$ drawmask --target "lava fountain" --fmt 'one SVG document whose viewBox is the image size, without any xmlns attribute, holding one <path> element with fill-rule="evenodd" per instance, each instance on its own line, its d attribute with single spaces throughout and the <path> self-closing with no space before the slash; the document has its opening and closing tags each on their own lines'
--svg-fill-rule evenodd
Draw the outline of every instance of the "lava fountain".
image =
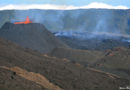
<svg viewBox="0 0 130 90">
<path fill-rule="evenodd" d="M 13 24 L 28 24 L 33 22 L 29 19 L 29 16 L 27 16 L 26 20 L 22 22 L 16 22 Z"/>
</svg>

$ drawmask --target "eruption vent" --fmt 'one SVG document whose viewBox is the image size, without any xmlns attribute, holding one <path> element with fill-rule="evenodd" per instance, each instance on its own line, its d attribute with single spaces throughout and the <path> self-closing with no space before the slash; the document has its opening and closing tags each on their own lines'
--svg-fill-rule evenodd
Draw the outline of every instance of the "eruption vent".
<svg viewBox="0 0 130 90">
<path fill-rule="evenodd" d="M 32 23 L 32 20 L 31 22 L 28 15 L 26 19 L 24 22 L 16 22 L 13 24 L 27 24 Z"/>
</svg>

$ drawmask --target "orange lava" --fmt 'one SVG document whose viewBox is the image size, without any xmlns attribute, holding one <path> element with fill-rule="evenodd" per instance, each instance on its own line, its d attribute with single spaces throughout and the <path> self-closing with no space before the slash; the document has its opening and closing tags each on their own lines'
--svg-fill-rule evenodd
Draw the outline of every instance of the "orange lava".
<svg viewBox="0 0 130 90">
<path fill-rule="evenodd" d="M 27 16 L 26 20 L 23 22 L 16 22 L 13 24 L 28 24 L 33 22 L 29 19 L 29 16 Z"/>
</svg>

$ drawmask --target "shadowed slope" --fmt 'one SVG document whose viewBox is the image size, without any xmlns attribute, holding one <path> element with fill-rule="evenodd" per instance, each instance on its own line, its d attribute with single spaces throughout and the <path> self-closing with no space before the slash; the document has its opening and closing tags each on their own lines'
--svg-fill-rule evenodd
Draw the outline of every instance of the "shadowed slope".
<svg viewBox="0 0 130 90">
<path fill-rule="evenodd" d="M 48 81 L 61 88 L 65 90 L 98 90 L 96 89 L 103 90 L 118 90 L 119 87 L 122 86 L 130 85 L 130 83 L 128 80 L 120 78 L 114 75 L 98 71 L 91 69 L 88 68 L 88 69 L 77 63 L 77 64 L 70 63 L 69 60 L 59 59 L 38 53 L 31 50 L 27 50 L 20 47 L 7 41 L 0 39 L 0 66 L 4 66 L 10 68 L 10 67 L 14 67 L 16 66 L 25 70 L 29 72 L 38 73 L 41 75 L 46 77 Z M 7 78 L 2 78 L 7 76 L 2 76 L 0 75 L 0 77 L 3 81 L 8 82 L 8 80 L 4 80 Z M 5 85 L 4 83 L 0 83 L 0 85 Z M 9 85 L 14 83 L 12 83 L 10 81 Z M 18 68 L 17 70 L 19 70 Z M 17 75 L 17 72 L 16 73 Z"/>
<path fill-rule="evenodd" d="M 52 56 L 54 56 L 58 58 L 66 58 L 72 61 L 81 63 L 82 64 L 87 65 L 95 63 L 97 61 L 103 57 L 104 57 L 104 53 L 103 52 L 91 50 L 92 51 L 88 50 L 82 50 L 67 48 L 56 48 L 49 54 Z"/>
<path fill-rule="evenodd" d="M 130 48 L 118 47 L 120 48 L 115 48 L 108 50 L 105 52 L 105 56 L 99 60 L 94 63 L 94 67 L 98 68 L 99 69 L 103 70 L 107 72 L 111 72 L 116 73 L 116 74 L 124 77 L 128 79 L 130 79 Z"/>
<path fill-rule="evenodd" d="M 82 50 L 66 48 L 56 48 L 48 55 L 53 56 L 54 56 L 58 58 L 65 58 L 71 60 L 73 62 L 83 64 L 83 65 L 99 69 L 104 71 L 107 72 L 113 73 L 125 78 L 130 79 L 130 64 L 129 66 L 130 60 L 130 48 L 120 47 L 114 47 L 116 48 L 106 50 L 104 51 L 87 50 Z"/>
</svg>

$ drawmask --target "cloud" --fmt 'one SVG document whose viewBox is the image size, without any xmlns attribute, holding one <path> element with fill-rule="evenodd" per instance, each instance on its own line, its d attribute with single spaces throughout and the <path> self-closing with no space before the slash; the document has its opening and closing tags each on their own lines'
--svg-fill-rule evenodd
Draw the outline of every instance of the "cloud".
<svg viewBox="0 0 130 90">
<path fill-rule="evenodd" d="M 43 4 L 39 4 L 25 5 L 11 5 L 13 4 L 9 5 L 8 5 L 0 7 L 0 10 L 10 10 L 15 9 L 19 10 L 34 9 L 52 9 L 63 10 L 78 9 L 89 9 L 93 8 L 100 9 L 98 8 L 103 9 L 130 9 L 128 7 L 119 5 L 120 6 L 114 6 L 103 3 L 94 2 L 90 4 L 85 6 L 78 6 L 80 7 L 76 6 L 74 6 L 68 5 L 70 6 L 64 5 L 57 5 L 49 4 L 45 4 L 41 5 Z"/>
<path fill-rule="evenodd" d="M 103 3 L 93 2 L 95 3 L 92 3 L 86 6 L 82 6 L 81 8 L 100 8 L 113 9 L 128 9 L 128 7 L 120 5 L 118 6 L 114 6 Z"/>
</svg>

